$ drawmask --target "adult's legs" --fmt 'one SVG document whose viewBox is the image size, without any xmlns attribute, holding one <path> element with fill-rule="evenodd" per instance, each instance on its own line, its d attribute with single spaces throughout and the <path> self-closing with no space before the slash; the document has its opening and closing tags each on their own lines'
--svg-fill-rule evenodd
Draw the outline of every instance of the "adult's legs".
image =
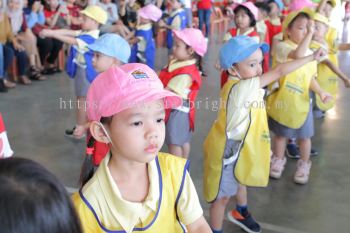
<svg viewBox="0 0 350 233">
<path fill-rule="evenodd" d="M 210 32 L 210 19 L 211 11 L 209 8 L 208 10 L 204 10 L 204 17 L 206 29 L 206 33 L 205 35 L 208 39 Z"/>
</svg>

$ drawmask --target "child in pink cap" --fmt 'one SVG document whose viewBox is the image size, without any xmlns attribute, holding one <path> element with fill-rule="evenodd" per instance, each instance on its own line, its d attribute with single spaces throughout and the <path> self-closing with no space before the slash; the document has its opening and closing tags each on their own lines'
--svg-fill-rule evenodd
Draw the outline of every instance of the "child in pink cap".
<svg viewBox="0 0 350 233">
<path fill-rule="evenodd" d="M 228 41 L 230 39 L 240 35 L 245 35 L 253 38 L 257 41 L 255 42 L 260 42 L 260 37 L 256 29 L 256 23 L 258 19 L 258 8 L 251 2 L 245 2 L 241 4 L 234 4 L 233 8 L 234 12 L 234 18 L 235 24 L 236 26 L 228 30 L 224 37 L 224 42 Z M 221 88 L 223 87 L 226 82 L 228 78 L 228 73 L 224 71 L 221 74 Z"/>
<path fill-rule="evenodd" d="M 156 22 L 162 17 L 162 12 L 159 8 L 152 4 L 150 4 L 138 10 L 139 23 L 136 27 L 135 37 L 129 40 L 130 44 L 132 44 L 132 49 L 130 58 L 130 62 L 138 62 L 146 64 L 153 69 L 154 69 L 156 48 L 154 39 L 153 34 L 153 27 L 152 22 Z"/>
<path fill-rule="evenodd" d="M 110 151 L 95 172 L 91 162 L 91 156 L 87 155 L 82 171 L 82 187 L 79 192 L 73 194 L 73 199 L 77 212 L 81 219 L 83 228 L 85 233 L 107 232 L 132 232 L 136 231 L 153 232 L 183 232 L 186 225 L 187 232 L 210 233 L 211 231 L 204 217 L 194 185 L 187 170 L 189 165 L 188 161 L 168 154 L 159 152 L 163 144 L 165 136 L 165 109 L 180 106 L 182 101 L 180 97 L 165 89 L 155 72 L 144 64 L 130 63 L 119 67 L 114 67 L 99 75 L 91 85 L 87 97 L 88 108 L 87 112 L 92 136 L 88 144 L 92 144 L 96 141 L 110 144 Z"/>
<path fill-rule="evenodd" d="M 160 78 L 166 88 L 181 96 L 183 100 L 183 106 L 171 110 L 170 114 L 167 115 L 166 140 L 170 153 L 181 157 L 188 158 L 190 151 L 190 139 L 194 130 L 195 110 L 195 100 L 201 85 L 201 77 L 198 69 L 196 65 L 200 57 L 203 57 L 207 50 L 207 43 L 204 36 L 200 30 L 192 28 L 187 28 L 180 31 L 173 30 L 174 36 L 173 57 L 170 61 L 167 67 L 162 70 L 160 74 Z"/>
</svg>

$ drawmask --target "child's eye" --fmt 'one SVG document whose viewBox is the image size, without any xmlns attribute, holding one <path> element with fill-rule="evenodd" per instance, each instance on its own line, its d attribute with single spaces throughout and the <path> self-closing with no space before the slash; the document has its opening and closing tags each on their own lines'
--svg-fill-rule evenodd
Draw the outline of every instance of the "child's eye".
<svg viewBox="0 0 350 233">
<path fill-rule="evenodd" d="M 251 66 L 249 67 L 254 67 L 256 65 L 253 63 L 249 65 Z"/>
<path fill-rule="evenodd" d="M 164 121 L 164 118 L 158 118 L 157 121 L 157 123 L 160 123 Z"/>
<path fill-rule="evenodd" d="M 140 121 L 136 121 L 138 122 L 133 122 L 132 125 L 135 126 L 141 126 L 143 123 Z"/>
</svg>

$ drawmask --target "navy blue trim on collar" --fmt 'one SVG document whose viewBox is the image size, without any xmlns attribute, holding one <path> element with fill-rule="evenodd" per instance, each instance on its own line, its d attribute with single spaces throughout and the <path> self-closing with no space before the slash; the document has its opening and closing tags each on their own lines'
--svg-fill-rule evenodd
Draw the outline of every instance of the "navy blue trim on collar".
<svg viewBox="0 0 350 233">
<path fill-rule="evenodd" d="M 144 231 L 151 227 L 157 218 L 160 210 L 162 199 L 163 184 L 162 183 L 162 175 L 158 159 L 158 155 L 155 159 L 155 160 L 157 167 L 159 179 L 159 194 L 158 206 L 157 211 L 153 219 L 146 227 L 140 228 L 134 228 L 133 231 Z M 110 233 L 125 233 L 127 232 L 123 230 L 119 231 L 115 231 L 109 230 L 103 226 L 98 217 L 95 211 L 91 205 L 88 201 L 84 196 L 82 192 L 82 189 L 80 189 L 79 192 L 79 194 L 82 199 L 87 206 L 92 212 L 100 227 L 103 231 Z"/>
</svg>

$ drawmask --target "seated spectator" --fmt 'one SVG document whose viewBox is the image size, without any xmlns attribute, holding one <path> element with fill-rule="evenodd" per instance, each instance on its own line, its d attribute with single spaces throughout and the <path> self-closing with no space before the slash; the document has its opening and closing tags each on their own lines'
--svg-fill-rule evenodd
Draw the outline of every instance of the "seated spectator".
<svg viewBox="0 0 350 233">
<path fill-rule="evenodd" d="M 71 23 L 71 19 L 68 11 L 67 6 L 65 3 L 59 4 L 59 0 L 45 0 L 46 4 L 44 6 L 44 12 L 46 23 L 50 29 L 70 28 Z"/>
<path fill-rule="evenodd" d="M 0 160 L 0 181 L 1 185 L 0 194 L 0 220 L 1 232 L 22 233 L 82 233 L 82 229 L 73 205 L 62 183 L 51 173 L 38 163 L 27 159 L 14 157 Z"/>
<path fill-rule="evenodd" d="M 80 30 L 81 28 L 82 19 L 80 15 L 80 11 L 82 10 L 82 7 L 77 4 L 76 5 L 76 0 L 68 0 L 66 1 L 68 12 L 69 16 L 70 14 L 71 22 L 70 29 L 73 30 Z"/>
<path fill-rule="evenodd" d="M 0 13 L 0 42 L 3 47 L 3 51 L 4 73 L 12 63 L 15 55 L 16 56 L 18 69 L 19 79 L 21 83 L 27 85 L 31 83 L 30 79 L 25 75 L 26 68 L 27 64 L 27 56 L 22 45 L 18 42 L 17 38 L 13 34 L 11 25 L 8 17 L 6 13 L 2 10 Z M 8 80 L 5 81 L 5 86 L 8 88 L 15 87 L 14 83 L 13 83 Z M 3 9 L 2 4 L 4 0 L 0 0 L 0 9 Z"/>
<path fill-rule="evenodd" d="M 26 17 L 28 29 L 29 27 L 37 37 L 37 45 L 39 49 L 39 54 L 41 63 L 45 67 L 42 73 L 45 74 L 53 74 L 60 71 L 56 65 L 56 61 L 58 57 L 59 52 L 64 44 L 58 40 L 50 38 L 39 38 L 39 34 L 41 30 L 48 27 L 45 23 L 45 18 L 42 4 L 37 0 L 29 0 L 27 4 L 23 5 L 26 6 L 24 10 Z"/>
<path fill-rule="evenodd" d="M 29 59 L 30 67 L 29 74 L 29 78 L 33 80 L 45 80 L 45 76 L 41 76 L 41 70 L 42 68 L 38 53 L 37 44 L 36 46 L 37 41 L 35 36 L 32 32 L 27 26 L 27 24 L 23 10 L 23 5 L 22 0 L 8 0 L 7 14 L 8 14 L 11 23 L 13 35 L 14 34 L 20 44 L 24 47 Z"/>
</svg>

